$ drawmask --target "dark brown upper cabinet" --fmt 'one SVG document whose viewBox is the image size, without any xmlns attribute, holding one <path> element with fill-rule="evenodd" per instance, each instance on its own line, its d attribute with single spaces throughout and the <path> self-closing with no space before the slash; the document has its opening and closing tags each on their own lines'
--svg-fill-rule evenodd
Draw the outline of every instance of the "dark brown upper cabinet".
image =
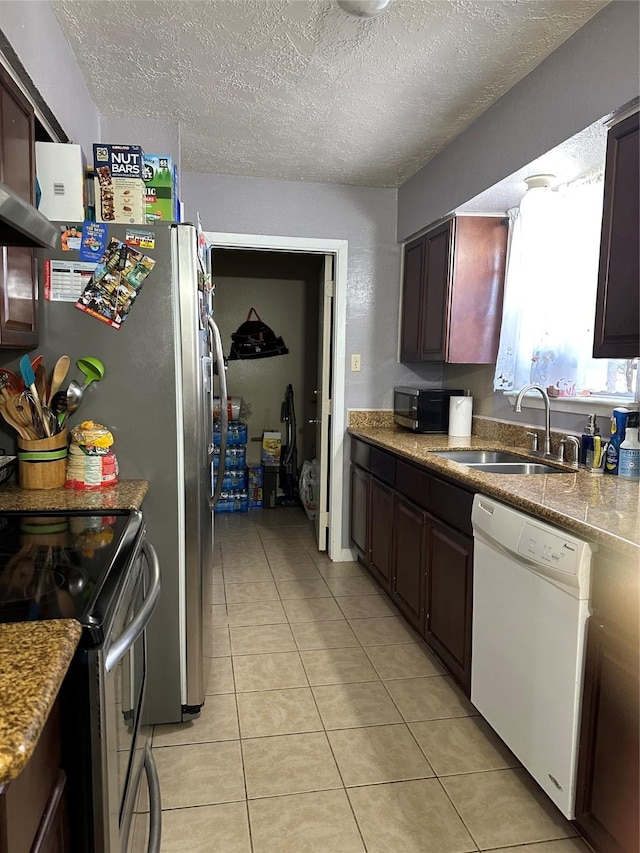
<svg viewBox="0 0 640 853">
<path fill-rule="evenodd" d="M 602 229 L 594 334 L 593 357 L 598 358 L 633 358 L 640 355 L 640 278 L 638 240 L 640 229 L 639 205 L 640 171 L 639 112 L 611 127 L 608 134 L 606 157 Z"/>
<path fill-rule="evenodd" d="M 401 361 L 405 363 L 434 361 L 450 363 L 476 364 L 495 363 L 499 339 L 503 294 L 507 238 L 508 230 L 501 216 L 453 216 L 404 247 L 404 262 L 401 331 Z"/>
<path fill-rule="evenodd" d="M 0 67 L 0 180 L 18 195 L 31 204 L 35 202 L 35 123 L 33 107 L 6 72 Z M 35 250 L 17 247 L 0 247 L 0 347 L 10 347 L 30 349 L 38 345 L 37 316 L 37 304 L 38 292 Z"/>
</svg>

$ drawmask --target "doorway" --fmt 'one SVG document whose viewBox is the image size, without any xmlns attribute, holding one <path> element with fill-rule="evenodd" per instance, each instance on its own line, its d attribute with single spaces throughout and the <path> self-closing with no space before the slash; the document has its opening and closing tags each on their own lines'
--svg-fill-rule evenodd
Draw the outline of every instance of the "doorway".
<svg viewBox="0 0 640 853">
<path fill-rule="evenodd" d="M 251 407 L 248 462 L 259 462 L 259 439 L 263 429 L 280 428 L 280 408 L 286 385 L 293 379 L 300 384 L 296 398 L 296 414 L 298 426 L 298 467 L 315 451 L 322 468 L 317 529 L 319 548 L 336 561 L 353 559 L 350 549 L 342 547 L 343 468 L 345 414 L 344 399 L 345 327 L 347 241 L 226 234 L 208 232 L 204 234 L 213 252 L 216 320 L 221 326 L 225 351 L 229 351 L 230 335 L 245 319 L 250 307 L 256 307 L 264 322 L 298 352 L 297 364 L 289 356 L 253 362 L 230 362 L 227 376 L 230 396 L 244 396 Z"/>
</svg>

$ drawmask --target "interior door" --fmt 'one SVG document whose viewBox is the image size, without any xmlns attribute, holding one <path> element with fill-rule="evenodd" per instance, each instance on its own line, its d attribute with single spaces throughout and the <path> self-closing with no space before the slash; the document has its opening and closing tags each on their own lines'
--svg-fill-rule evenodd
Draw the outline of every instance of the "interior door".
<svg viewBox="0 0 640 853">
<path fill-rule="evenodd" d="M 327 551 L 327 535 L 330 521 L 328 509 L 329 501 L 330 449 L 331 393 L 332 365 L 332 350 L 334 275 L 334 255 L 325 255 L 324 263 L 321 273 L 319 304 L 318 380 L 316 393 L 318 404 L 316 426 L 316 455 L 319 465 L 318 506 L 315 517 L 315 526 L 319 551 Z"/>
</svg>

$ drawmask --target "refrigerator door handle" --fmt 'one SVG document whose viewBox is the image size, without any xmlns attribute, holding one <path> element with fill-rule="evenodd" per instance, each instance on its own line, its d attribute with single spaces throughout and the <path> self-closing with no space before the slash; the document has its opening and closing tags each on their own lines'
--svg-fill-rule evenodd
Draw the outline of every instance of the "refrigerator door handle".
<svg viewBox="0 0 640 853">
<path fill-rule="evenodd" d="M 217 365 L 220 388 L 220 448 L 216 486 L 209 498 L 209 505 L 212 510 L 218 502 L 222 489 L 225 457 L 227 445 L 228 419 L 228 399 L 224 358 L 221 337 L 218 327 L 212 318 L 208 315 L 207 322 L 211 334 L 212 350 L 214 357 L 214 365 Z M 211 398 L 213 406 L 213 392 Z"/>
</svg>

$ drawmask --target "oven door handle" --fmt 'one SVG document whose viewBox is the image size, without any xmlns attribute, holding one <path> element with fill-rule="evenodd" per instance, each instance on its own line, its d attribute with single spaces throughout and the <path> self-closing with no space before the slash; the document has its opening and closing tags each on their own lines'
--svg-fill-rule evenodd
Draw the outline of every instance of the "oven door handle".
<svg viewBox="0 0 640 853">
<path fill-rule="evenodd" d="M 145 542 L 141 548 L 147 560 L 150 574 L 148 590 L 140 609 L 119 636 L 105 650 L 105 667 L 107 672 L 111 671 L 133 645 L 139 636 L 148 624 L 158 601 L 161 589 L 160 570 L 159 561 L 155 550 L 150 543 Z"/>
<path fill-rule="evenodd" d="M 145 750 L 144 767 L 147 778 L 149 795 L 149 833 L 147 853 L 160 853 L 162 817 L 160 787 L 158 774 L 151 747 L 148 743 Z"/>
</svg>

